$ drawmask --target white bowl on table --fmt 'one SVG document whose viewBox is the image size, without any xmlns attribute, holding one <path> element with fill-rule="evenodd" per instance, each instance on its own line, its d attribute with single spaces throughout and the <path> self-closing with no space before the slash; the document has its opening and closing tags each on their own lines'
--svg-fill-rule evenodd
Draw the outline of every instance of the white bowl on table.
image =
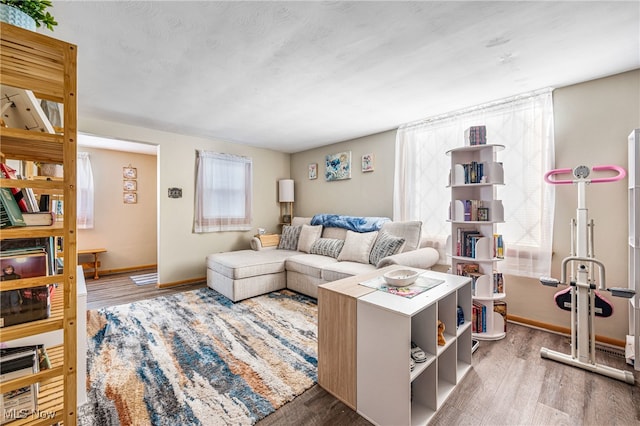
<svg viewBox="0 0 640 426">
<path fill-rule="evenodd" d="M 403 287 L 408 286 L 415 282 L 421 272 L 409 269 L 400 269 L 398 270 L 390 271 L 384 274 L 383 276 L 387 284 L 392 286 L 399 287 Z"/>
</svg>

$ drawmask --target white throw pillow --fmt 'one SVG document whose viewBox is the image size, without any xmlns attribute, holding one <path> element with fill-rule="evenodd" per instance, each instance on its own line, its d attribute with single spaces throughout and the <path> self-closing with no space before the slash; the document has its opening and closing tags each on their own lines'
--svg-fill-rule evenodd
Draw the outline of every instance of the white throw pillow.
<svg viewBox="0 0 640 426">
<path fill-rule="evenodd" d="M 352 261 L 362 263 L 369 263 L 369 257 L 372 247 L 376 240 L 378 234 L 377 230 L 373 232 L 359 233 L 348 230 L 346 236 L 345 243 L 338 257 L 338 261 Z"/>
<path fill-rule="evenodd" d="M 316 240 L 320 238 L 322 231 L 322 225 L 318 225 L 314 226 L 303 224 L 298 241 L 298 245 L 297 249 L 302 252 L 309 253 L 312 245 Z"/>
</svg>

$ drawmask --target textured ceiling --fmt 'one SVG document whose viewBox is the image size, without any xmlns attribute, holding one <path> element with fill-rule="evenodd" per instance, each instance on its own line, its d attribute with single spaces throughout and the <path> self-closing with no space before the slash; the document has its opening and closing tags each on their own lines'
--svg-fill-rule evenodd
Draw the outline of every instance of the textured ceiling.
<svg viewBox="0 0 640 426">
<path fill-rule="evenodd" d="M 59 23 L 52 36 L 78 44 L 79 115 L 190 135 L 209 137 L 287 152 L 294 152 L 391 129 L 408 122 L 536 89 L 564 86 L 633 69 L 640 68 L 640 2 L 505 2 L 459 1 L 391 2 L 280 2 L 55 1 L 52 13 Z"/>
</svg>

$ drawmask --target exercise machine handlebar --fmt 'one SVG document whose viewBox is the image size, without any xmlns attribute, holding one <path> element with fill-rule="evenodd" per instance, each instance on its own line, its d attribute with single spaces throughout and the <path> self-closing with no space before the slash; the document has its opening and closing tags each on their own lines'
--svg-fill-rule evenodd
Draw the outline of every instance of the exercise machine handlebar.
<svg viewBox="0 0 640 426">
<path fill-rule="evenodd" d="M 618 173 L 616 176 L 586 180 L 585 179 L 573 180 L 566 180 L 552 179 L 551 177 L 555 175 L 572 173 L 574 169 L 568 168 L 556 169 L 546 172 L 544 176 L 545 182 L 556 185 L 561 184 L 572 184 L 579 181 L 584 181 L 592 183 L 602 183 L 613 182 L 624 179 L 626 176 L 626 172 L 624 168 L 614 165 L 604 165 L 600 166 L 595 166 L 591 169 L 594 171 L 614 171 Z"/>
</svg>

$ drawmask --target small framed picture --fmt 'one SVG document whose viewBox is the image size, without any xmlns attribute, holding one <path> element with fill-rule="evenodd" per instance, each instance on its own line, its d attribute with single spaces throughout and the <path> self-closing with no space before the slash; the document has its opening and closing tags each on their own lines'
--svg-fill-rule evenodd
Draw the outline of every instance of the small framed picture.
<svg viewBox="0 0 640 426">
<path fill-rule="evenodd" d="M 317 172 L 318 164 L 316 163 L 310 163 L 308 166 L 308 179 L 310 180 L 317 179 Z"/>
<path fill-rule="evenodd" d="M 290 224 L 291 222 L 291 215 L 283 215 L 283 223 L 286 224 Z"/>
<path fill-rule="evenodd" d="M 137 181 L 135 180 L 123 180 L 123 190 L 126 191 L 137 191 Z"/>
<path fill-rule="evenodd" d="M 123 202 L 126 204 L 136 204 L 137 202 L 137 193 L 135 192 L 124 192 L 123 195 Z"/>
<path fill-rule="evenodd" d="M 123 177 L 126 179 L 137 179 L 137 169 L 133 167 L 129 166 L 125 167 L 123 167 Z"/>
<path fill-rule="evenodd" d="M 477 210 L 477 217 L 478 221 L 488 221 L 489 219 L 489 210 L 488 208 L 480 207 Z"/>
<path fill-rule="evenodd" d="M 369 153 L 362 156 L 362 169 L 361 167 L 362 172 L 370 172 L 374 171 L 374 155 L 373 153 Z"/>
</svg>

